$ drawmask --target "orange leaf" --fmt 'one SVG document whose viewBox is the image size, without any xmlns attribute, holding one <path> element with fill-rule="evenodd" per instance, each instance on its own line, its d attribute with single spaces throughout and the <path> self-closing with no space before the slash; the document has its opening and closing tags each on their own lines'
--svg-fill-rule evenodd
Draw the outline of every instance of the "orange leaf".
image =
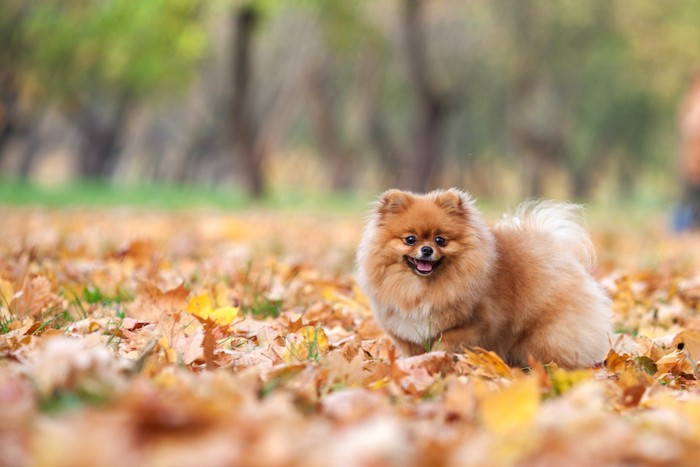
<svg viewBox="0 0 700 467">
<path fill-rule="evenodd" d="M 485 393 L 482 397 L 479 406 L 479 417 L 488 430 L 498 435 L 505 435 L 524 432 L 531 428 L 540 405 L 540 394 L 537 379 L 532 376 L 514 381 L 513 383 L 497 391 Z"/>
</svg>

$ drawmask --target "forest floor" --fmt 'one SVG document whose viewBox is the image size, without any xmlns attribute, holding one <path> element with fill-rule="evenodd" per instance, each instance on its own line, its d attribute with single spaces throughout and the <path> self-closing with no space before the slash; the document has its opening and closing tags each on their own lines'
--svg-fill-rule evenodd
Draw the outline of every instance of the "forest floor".
<svg viewBox="0 0 700 467">
<path fill-rule="evenodd" d="M 571 371 L 537 363 L 527 370 L 507 367 L 495 354 L 477 349 L 453 356 L 439 351 L 402 359 L 376 322 L 354 279 L 354 256 L 364 214 L 319 214 L 259 209 L 233 213 L 214 210 L 158 211 L 0 207 L 0 464 L 49 466 L 110 465 L 285 465 L 567 465 L 622 464 L 692 465 L 700 448 L 700 317 L 700 235 L 674 236 L 665 231 L 663 219 L 655 218 L 633 225 L 593 216 L 590 228 L 600 255 L 596 276 L 613 299 L 615 333 L 604 367 Z"/>
</svg>

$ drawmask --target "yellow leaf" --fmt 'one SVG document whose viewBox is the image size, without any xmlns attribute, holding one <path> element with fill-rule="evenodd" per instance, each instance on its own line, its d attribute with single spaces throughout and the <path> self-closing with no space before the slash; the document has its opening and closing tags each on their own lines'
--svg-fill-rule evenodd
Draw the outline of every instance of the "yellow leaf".
<svg viewBox="0 0 700 467">
<path fill-rule="evenodd" d="M 374 390 L 378 390 L 383 388 L 389 385 L 390 381 L 391 381 L 389 377 L 385 377 L 380 379 L 379 379 L 367 385 L 367 387 Z"/>
<path fill-rule="evenodd" d="M 304 343 L 308 345 L 313 345 L 317 346 L 318 350 L 323 351 L 327 351 L 329 347 L 329 342 L 327 337 L 323 329 L 319 327 L 309 326 L 304 326 L 300 331 L 300 332 L 304 339 Z"/>
<path fill-rule="evenodd" d="M 193 316 L 201 318 L 205 320 L 209 318 L 209 314 L 211 310 L 211 304 L 210 299 L 208 293 L 203 293 L 203 294 L 192 297 L 189 302 L 187 306 L 187 312 L 193 315 Z"/>
<path fill-rule="evenodd" d="M 514 381 L 511 385 L 497 391 L 485 393 L 479 406 L 480 418 L 486 428 L 496 435 L 506 435 L 524 431 L 531 427 L 540 404 L 540 395 L 539 386 L 535 378 L 530 377 Z"/>
<path fill-rule="evenodd" d="M 209 313 L 209 320 L 220 326 L 230 325 L 237 316 L 239 312 L 239 307 L 225 306 L 214 310 Z"/>
<path fill-rule="evenodd" d="M 152 378 L 152 381 L 160 388 L 164 389 L 173 388 L 177 382 L 175 375 L 172 370 L 172 366 L 163 371 L 161 371 Z"/>
<path fill-rule="evenodd" d="M 329 342 L 327 336 L 321 327 L 309 326 L 303 326 L 298 333 L 288 335 L 288 344 L 282 357 L 284 362 L 303 361 L 317 359 L 322 352 L 327 352 L 329 347 Z"/>
<path fill-rule="evenodd" d="M 229 297 L 229 288 L 222 282 L 217 282 L 214 287 L 214 298 L 215 306 L 221 307 L 230 302 Z"/>
<path fill-rule="evenodd" d="M 14 288 L 10 282 L 0 278 L 0 307 L 8 305 L 12 299 L 14 294 Z"/>
<path fill-rule="evenodd" d="M 332 301 L 335 299 L 336 295 L 336 287 L 330 284 L 324 284 L 320 286 L 320 294 L 322 298 L 328 301 Z"/>
<path fill-rule="evenodd" d="M 478 348 L 464 350 L 464 354 L 458 356 L 470 367 L 475 375 L 491 378 L 512 378 L 513 374 L 511 370 L 505 362 L 494 352 Z"/>
<path fill-rule="evenodd" d="M 205 293 L 194 297 L 190 300 L 187 306 L 187 312 L 200 319 L 208 322 L 213 325 L 222 326 L 230 325 L 239 313 L 239 307 L 228 306 L 212 309 L 209 294 Z"/>
<path fill-rule="evenodd" d="M 550 373 L 552 388 L 556 394 L 563 394 L 574 386 L 579 383 L 593 378 L 594 374 L 594 371 L 589 369 L 571 370 L 567 370 L 559 368 L 554 368 Z"/>
<path fill-rule="evenodd" d="M 177 363 L 177 353 L 170 345 L 169 341 L 166 336 L 162 336 L 158 341 L 158 343 L 163 350 L 168 363 Z"/>
</svg>

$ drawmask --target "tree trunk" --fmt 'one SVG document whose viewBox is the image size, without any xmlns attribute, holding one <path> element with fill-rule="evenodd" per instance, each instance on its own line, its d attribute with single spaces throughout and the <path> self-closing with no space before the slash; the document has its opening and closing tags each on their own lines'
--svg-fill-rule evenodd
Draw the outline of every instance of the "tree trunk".
<svg viewBox="0 0 700 467">
<path fill-rule="evenodd" d="M 410 189 L 417 191 L 426 191 L 434 187 L 435 179 L 441 169 L 443 152 L 442 141 L 442 133 L 444 118 L 444 105 L 443 98 L 430 78 L 425 36 L 423 27 L 425 2 L 421 0 L 403 0 L 403 34 L 404 52 L 406 56 L 409 80 L 416 100 L 415 128 L 413 134 L 414 138 L 412 147 L 411 169 L 405 184 Z"/>
<path fill-rule="evenodd" d="M 12 74 L 8 73 L 0 73 L 0 160 L 2 160 L 3 150 L 6 146 L 6 144 L 17 131 L 18 95 L 18 94 Z"/>
<path fill-rule="evenodd" d="M 232 47 L 233 54 L 232 61 L 232 92 L 230 104 L 230 126 L 232 134 L 232 144 L 234 155 L 241 161 L 250 193 L 253 198 L 261 198 L 265 191 L 265 186 L 263 170 L 264 152 L 261 145 L 256 144 L 255 119 L 253 105 L 251 101 L 250 79 L 252 74 L 251 59 L 252 40 L 255 27 L 259 19 L 259 12 L 252 5 L 245 5 L 233 10 L 231 19 L 233 24 Z"/>
<path fill-rule="evenodd" d="M 81 134 L 81 142 L 79 148 L 79 168 L 81 176 L 87 178 L 111 178 L 115 171 L 121 152 L 121 144 L 131 106 L 131 99 L 128 95 L 124 95 L 117 102 L 113 117 L 106 119 L 87 104 L 83 107 L 78 116 L 77 126 Z"/>
<path fill-rule="evenodd" d="M 330 165 L 331 185 L 332 190 L 347 191 L 353 186 L 353 163 L 352 152 L 341 143 L 340 139 L 338 121 L 330 94 L 328 79 L 320 64 L 317 66 L 311 65 L 311 69 L 307 75 L 307 92 L 310 118 L 313 131 L 323 158 Z"/>
<path fill-rule="evenodd" d="M 555 87 L 548 78 L 548 71 L 541 56 L 543 38 L 536 34 L 536 18 L 541 14 L 536 3 L 528 0 L 519 0 L 515 2 L 502 1 L 498 5 L 498 11 L 503 14 L 517 52 L 514 62 L 508 93 L 507 128 L 508 138 L 520 165 L 523 196 L 536 198 L 544 195 L 544 182 L 550 170 L 562 161 L 562 153 L 564 146 L 564 139 L 561 127 L 558 102 Z"/>
<path fill-rule="evenodd" d="M 36 135 L 32 132 L 32 128 L 39 119 L 41 111 L 33 105 L 28 108 L 20 104 L 20 93 L 15 75 L 12 70 L 1 70 L 0 75 L 0 166 L 8 154 L 7 148 L 12 140 L 26 141 L 27 149 L 23 155 L 17 175 L 23 179 L 28 178 L 33 164 L 34 157 L 38 151 L 40 144 Z"/>
<path fill-rule="evenodd" d="M 23 180 L 28 180 L 34 167 L 34 163 L 37 155 L 38 155 L 41 148 L 41 141 L 37 134 L 31 134 L 28 138 L 22 155 L 22 159 L 18 171 L 19 177 Z"/>
<path fill-rule="evenodd" d="M 612 149 L 614 141 L 608 138 L 604 138 L 596 144 L 586 161 L 581 167 L 575 167 L 569 162 L 568 171 L 572 182 L 571 193 L 571 198 L 580 200 L 587 199 L 593 195 L 593 191 L 600 176 L 600 174 L 604 172 L 605 164 Z M 572 158 L 566 158 L 568 161 Z"/>
<path fill-rule="evenodd" d="M 378 55 L 373 48 L 366 45 L 361 53 L 362 59 L 358 79 L 363 85 L 358 87 L 358 105 L 360 113 L 360 120 L 363 124 L 361 131 L 363 142 L 371 150 L 375 151 L 384 178 L 383 186 L 399 187 L 403 178 L 400 173 L 400 168 L 404 165 L 401 156 L 402 152 L 394 139 L 386 117 L 383 112 L 381 99 L 383 75 L 385 71 L 383 65 L 383 57 Z"/>
</svg>

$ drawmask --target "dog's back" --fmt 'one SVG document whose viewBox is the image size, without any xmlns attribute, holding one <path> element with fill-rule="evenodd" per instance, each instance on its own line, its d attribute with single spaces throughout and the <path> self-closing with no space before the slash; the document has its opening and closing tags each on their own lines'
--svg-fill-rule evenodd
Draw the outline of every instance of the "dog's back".
<svg viewBox="0 0 700 467">
<path fill-rule="evenodd" d="M 503 315 L 508 316 L 507 325 L 501 328 L 514 333 L 513 339 L 501 339 L 500 345 L 512 345 L 501 352 L 518 364 L 527 363 L 517 359 L 530 354 L 543 361 L 553 360 L 566 367 L 588 366 L 602 361 L 609 346 L 610 320 L 610 300 L 590 273 L 595 263 L 595 252 L 589 235 L 583 226 L 580 206 L 552 201 L 525 202 L 512 214 L 507 215 L 494 226 L 498 257 L 492 302 Z"/>
<path fill-rule="evenodd" d="M 594 267 L 596 258 L 594 247 L 587 231 L 584 226 L 582 214 L 583 207 L 579 205 L 547 200 L 540 201 L 529 201 L 522 203 L 514 213 L 505 215 L 493 228 L 497 231 L 512 231 L 537 235 L 546 235 L 553 240 L 552 246 L 556 246 L 561 252 L 574 257 L 589 271 Z"/>
</svg>

